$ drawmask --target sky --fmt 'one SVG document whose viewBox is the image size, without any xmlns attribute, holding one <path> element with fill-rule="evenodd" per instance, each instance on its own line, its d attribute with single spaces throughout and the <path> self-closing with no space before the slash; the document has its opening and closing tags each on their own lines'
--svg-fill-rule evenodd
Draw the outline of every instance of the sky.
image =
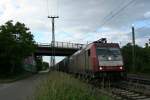
<svg viewBox="0 0 150 100">
<path fill-rule="evenodd" d="M 26 24 L 26 26 L 30 28 L 31 31 L 34 36 L 35 41 L 38 43 L 51 43 L 51 19 L 48 19 L 47 16 L 59 16 L 59 18 L 55 20 L 55 29 L 56 41 L 61 41 L 77 43 L 85 43 L 97 40 L 103 37 L 107 38 L 109 42 L 117 42 L 122 46 L 131 41 L 132 37 L 131 32 L 131 27 L 134 26 L 135 28 L 135 32 L 136 44 L 141 45 L 139 46 L 144 46 L 145 42 L 148 42 L 148 38 L 150 38 L 150 0 L 1 0 L 0 5 L 0 25 L 4 24 L 7 20 L 13 20 L 14 22 L 18 21 Z M 44 58 L 48 60 L 48 56 Z"/>
</svg>

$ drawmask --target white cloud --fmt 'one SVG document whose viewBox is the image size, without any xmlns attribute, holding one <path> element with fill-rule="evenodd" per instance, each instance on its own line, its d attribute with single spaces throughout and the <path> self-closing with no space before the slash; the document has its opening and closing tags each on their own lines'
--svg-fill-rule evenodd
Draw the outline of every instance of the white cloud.
<svg viewBox="0 0 150 100">
<path fill-rule="evenodd" d="M 136 0 L 125 9 L 122 11 L 116 16 L 110 20 L 110 21 L 103 25 L 103 23 L 111 18 L 113 13 L 114 13 L 130 1 L 131 0 L 48 0 L 49 1 L 48 6 L 49 6 L 47 10 L 47 3 L 46 5 L 47 0 L 5 0 L 1 0 L 0 5 L 0 24 L 2 24 L 9 20 L 19 21 L 25 23 L 31 30 L 34 35 L 37 42 L 50 42 L 51 40 L 51 20 L 47 18 L 48 14 L 51 15 L 59 15 L 60 18 L 55 21 L 56 23 L 56 40 L 59 41 L 84 43 L 88 43 L 85 41 L 93 41 L 103 37 L 108 38 L 108 41 L 113 42 L 118 42 L 122 44 L 120 45 L 125 45 L 127 42 L 131 42 L 131 35 L 130 33 L 131 29 L 130 29 L 132 24 L 134 23 L 141 22 L 136 25 L 138 27 L 142 26 L 146 26 L 147 28 L 144 28 L 140 31 L 135 31 L 138 35 L 136 39 L 136 43 L 143 45 L 150 36 L 149 32 L 150 28 L 148 27 L 147 27 L 147 23 L 142 20 L 149 19 L 150 17 L 150 0 Z M 47 57 L 47 61 L 49 61 Z M 109 13 L 109 16 L 105 16 L 108 15 Z"/>
<path fill-rule="evenodd" d="M 150 18 L 150 11 L 149 11 L 145 13 L 144 16 L 146 18 Z"/>
<path fill-rule="evenodd" d="M 56 20 L 56 40 L 63 41 L 81 42 L 82 43 L 86 41 L 92 41 L 97 39 L 101 37 L 106 37 L 111 41 L 120 41 L 124 43 L 128 42 L 130 35 L 125 33 L 128 33 L 132 24 L 138 21 L 142 21 L 144 17 L 145 18 L 149 18 L 150 16 L 150 0 L 136 0 L 118 15 L 108 22 L 105 25 L 101 26 L 105 21 L 109 19 L 113 13 L 121 8 L 121 7 L 129 2 L 129 0 L 74 0 L 48 0 L 49 1 L 48 6 L 49 4 L 49 13 L 50 15 L 57 14 L 59 9 L 59 14 L 60 18 Z M 46 5 L 47 0 L 5 0 L 1 0 L 0 5 L 0 23 L 2 24 L 7 21 L 9 20 L 20 21 L 24 23 L 30 28 L 32 32 L 35 36 L 36 41 L 43 42 L 50 42 L 51 40 L 51 20 L 47 18 L 48 14 L 47 3 Z M 111 14 L 109 16 L 105 17 L 105 16 L 109 14 Z M 140 35 L 141 39 L 142 39 L 143 35 Z M 143 30 L 143 34 L 144 32 L 146 30 Z M 57 5 L 59 2 L 59 6 Z"/>
</svg>

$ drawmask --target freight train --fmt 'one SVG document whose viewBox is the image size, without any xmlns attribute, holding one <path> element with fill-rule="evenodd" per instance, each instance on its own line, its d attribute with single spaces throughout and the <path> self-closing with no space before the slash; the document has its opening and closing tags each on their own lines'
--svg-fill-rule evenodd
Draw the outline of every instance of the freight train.
<svg viewBox="0 0 150 100">
<path fill-rule="evenodd" d="M 58 63 L 57 62 L 57 67 L 59 71 L 61 71 L 71 73 L 78 75 L 80 75 L 91 78 L 98 78 L 100 79 L 108 77 L 115 78 L 119 79 L 124 77 L 125 70 L 123 64 L 123 60 L 119 45 L 118 43 L 107 43 L 106 37 L 101 39 L 93 42 L 87 45 L 80 50 L 73 54 L 72 56 L 68 57 L 67 57 Z"/>
</svg>

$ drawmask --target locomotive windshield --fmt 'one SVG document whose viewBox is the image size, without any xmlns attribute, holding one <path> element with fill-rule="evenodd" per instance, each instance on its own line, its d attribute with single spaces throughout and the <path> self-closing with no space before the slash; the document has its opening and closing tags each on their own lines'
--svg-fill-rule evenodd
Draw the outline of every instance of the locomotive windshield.
<svg viewBox="0 0 150 100">
<path fill-rule="evenodd" d="M 107 61 L 112 60 L 110 61 L 114 60 L 112 61 L 116 60 L 114 61 L 118 60 L 116 61 L 121 60 L 122 60 L 122 58 L 121 53 L 119 48 L 97 48 L 97 54 L 100 60 L 103 61 Z"/>
<path fill-rule="evenodd" d="M 97 54 L 100 55 L 121 55 L 120 49 L 116 48 L 98 48 L 97 50 Z"/>
</svg>

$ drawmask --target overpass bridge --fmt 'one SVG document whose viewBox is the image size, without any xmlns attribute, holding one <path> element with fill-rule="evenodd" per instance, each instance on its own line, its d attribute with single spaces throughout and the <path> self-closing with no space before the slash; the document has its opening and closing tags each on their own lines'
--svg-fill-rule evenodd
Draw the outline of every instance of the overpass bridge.
<svg viewBox="0 0 150 100">
<path fill-rule="evenodd" d="M 70 56 L 71 55 L 80 49 L 85 45 L 76 43 L 62 42 L 55 42 L 55 48 L 54 46 L 55 52 L 55 56 Z M 52 44 L 50 43 L 51 44 L 43 43 L 38 43 L 38 47 L 35 53 L 35 56 L 51 56 L 52 54 Z"/>
</svg>

